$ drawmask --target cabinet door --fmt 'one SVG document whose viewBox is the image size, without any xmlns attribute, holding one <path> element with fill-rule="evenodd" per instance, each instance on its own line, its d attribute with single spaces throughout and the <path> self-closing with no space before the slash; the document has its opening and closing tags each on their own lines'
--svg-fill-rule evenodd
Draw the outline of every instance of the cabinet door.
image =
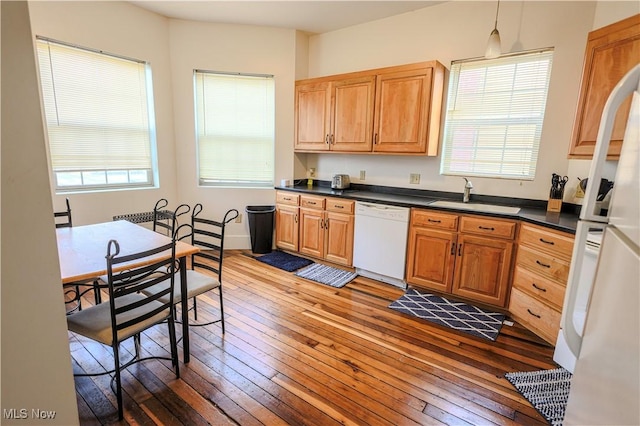
<svg viewBox="0 0 640 426">
<path fill-rule="evenodd" d="M 301 254 L 305 254 L 322 259 L 324 252 L 324 212 L 321 210 L 302 208 L 300 208 L 300 222 L 299 251 Z"/>
<path fill-rule="evenodd" d="M 354 215 L 330 212 L 325 212 L 325 225 L 326 237 L 324 258 L 329 261 L 347 266 L 352 266 L 353 261 Z"/>
<path fill-rule="evenodd" d="M 513 248 L 513 243 L 508 241 L 460 234 L 458 240 L 457 256 L 452 293 L 468 298 L 489 304 L 506 307 Z"/>
<path fill-rule="evenodd" d="M 389 73 L 377 75 L 374 126 L 374 152 L 415 153 L 427 153 L 427 139 L 431 93 L 432 69 L 424 69 Z"/>
<path fill-rule="evenodd" d="M 333 82 L 332 116 L 333 120 L 333 129 L 330 139 L 331 151 L 367 152 L 371 151 L 372 145 L 373 117 L 374 98 L 375 76 L 369 76 L 361 78 Z"/>
<path fill-rule="evenodd" d="M 331 97 L 331 86 L 330 82 L 320 83 L 295 86 L 295 126 L 294 131 L 295 149 L 302 150 L 324 151 L 329 150 L 329 140 L 331 125 L 330 119 Z"/>
<path fill-rule="evenodd" d="M 279 248 L 294 251 L 298 251 L 298 207 L 276 204 L 276 246 Z"/>
<path fill-rule="evenodd" d="M 456 244 L 456 233 L 416 227 L 412 227 L 410 230 L 407 260 L 407 281 L 412 284 L 445 293 L 450 293 L 452 285 L 454 268 Z"/>
<path fill-rule="evenodd" d="M 575 158 L 592 158 L 602 113 L 606 102 L 613 88 L 624 75 L 634 66 L 640 62 L 640 14 L 591 32 L 588 38 L 578 105 L 569 156 Z M 608 153 L 608 158 L 619 158 L 623 138 L 630 107 L 630 97 L 618 109 L 614 123 L 611 142 Z"/>
</svg>

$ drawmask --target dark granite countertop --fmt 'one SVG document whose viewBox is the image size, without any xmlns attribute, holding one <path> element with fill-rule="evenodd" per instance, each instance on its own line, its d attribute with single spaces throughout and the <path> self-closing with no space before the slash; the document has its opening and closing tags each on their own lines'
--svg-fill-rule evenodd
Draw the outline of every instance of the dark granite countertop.
<svg viewBox="0 0 640 426">
<path fill-rule="evenodd" d="M 323 196 L 331 196 L 361 201 L 407 207 L 427 207 L 431 209 L 495 217 L 517 219 L 566 232 L 575 233 L 579 215 L 579 206 L 563 203 L 563 211 L 559 213 L 546 212 L 547 200 L 537 200 L 480 195 L 472 194 L 471 204 L 477 204 L 477 209 L 471 210 L 465 208 L 443 207 L 430 205 L 437 200 L 455 201 L 461 202 L 463 194 L 438 191 L 418 190 L 381 186 L 354 184 L 347 190 L 332 190 L 328 181 L 314 181 L 314 185 L 310 188 L 306 185 L 299 185 L 283 187 L 277 185 L 274 189 L 298 192 Z M 519 207 L 520 211 L 515 214 L 482 210 L 482 204 Z"/>
</svg>

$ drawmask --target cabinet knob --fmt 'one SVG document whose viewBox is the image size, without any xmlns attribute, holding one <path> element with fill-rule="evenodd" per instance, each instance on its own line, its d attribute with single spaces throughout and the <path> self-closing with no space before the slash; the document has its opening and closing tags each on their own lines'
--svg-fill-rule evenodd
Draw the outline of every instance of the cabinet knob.
<svg viewBox="0 0 640 426">
<path fill-rule="evenodd" d="M 539 238 L 539 241 L 546 244 L 552 245 L 556 244 L 552 241 L 548 241 L 542 238 Z"/>
<path fill-rule="evenodd" d="M 441 220 L 436 220 L 429 218 L 428 217 L 428 222 L 435 223 L 441 223 Z"/>
<path fill-rule="evenodd" d="M 378 135 L 376 132 L 374 135 L 374 144 L 377 144 L 378 142 Z"/>
<path fill-rule="evenodd" d="M 478 226 L 479 229 L 484 230 L 494 231 L 496 229 L 493 227 L 488 227 Z"/>
<path fill-rule="evenodd" d="M 454 255 L 455 255 L 456 242 L 452 242 L 451 249 L 451 253 L 449 254 Z"/>
<path fill-rule="evenodd" d="M 459 244 L 458 249 L 458 256 L 462 256 L 462 250 L 461 252 L 463 244 L 461 244 L 463 243 Z"/>
<path fill-rule="evenodd" d="M 328 144 L 329 144 L 329 135 L 328 133 L 325 137 L 325 143 Z"/>
</svg>

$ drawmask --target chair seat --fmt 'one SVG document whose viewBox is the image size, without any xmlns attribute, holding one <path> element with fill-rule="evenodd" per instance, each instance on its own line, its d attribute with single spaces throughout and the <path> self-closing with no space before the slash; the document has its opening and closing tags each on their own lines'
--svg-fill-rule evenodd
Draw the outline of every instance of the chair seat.
<svg viewBox="0 0 640 426">
<path fill-rule="evenodd" d="M 187 299 L 190 299 L 210 290 L 214 289 L 220 286 L 220 283 L 217 278 L 194 270 L 188 269 L 187 272 Z M 176 276 L 174 288 L 174 304 L 180 303 L 182 299 L 181 290 L 181 283 L 180 274 L 176 272 Z M 152 286 L 143 293 L 149 294 L 157 292 L 156 286 Z M 164 303 L 168 303 L 169 296 L 165 296 L 158 299 Z"/>
<path fill-rule="evenodd" d="M 95 340 L 107 345 L 111 346 L 113 337 L 112 332 L 111 315 L 109 301 L 85 309 L 67 317 L 68 329 L 76 333 Z M 141 322 L 121 330 L 118 333 L 118 341 L 124 340 L 167 318 L 169 313 L 167 309 L 165 312 L 161 312 Z M 125 322 L 132 318 L 137 317 L 158 308 L 162 306 L 162 303 L 155 301 L 120 315 L 121 321 Z M 146 298 L 139 294 L 130 294 L 117 299 L 119 306 L 126 305 L 135 302 Z"/>
</svg>

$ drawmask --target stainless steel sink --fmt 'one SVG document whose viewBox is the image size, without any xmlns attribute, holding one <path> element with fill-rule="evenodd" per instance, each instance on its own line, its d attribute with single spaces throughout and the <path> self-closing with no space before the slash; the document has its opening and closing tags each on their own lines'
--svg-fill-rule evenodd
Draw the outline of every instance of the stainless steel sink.
<svg viewBox="0 0 640 426">
<path fill-rule="evenodd" d="M 495 205 L 480 203 L 467 203 L 452 201 L 438 200 L 440 201 L 435 201 L 429 204 L 429 206 L 448 208 L 492 213 L 513 214 L 519 214 L 520 208 L 516 207 Z"/>
</svg>

